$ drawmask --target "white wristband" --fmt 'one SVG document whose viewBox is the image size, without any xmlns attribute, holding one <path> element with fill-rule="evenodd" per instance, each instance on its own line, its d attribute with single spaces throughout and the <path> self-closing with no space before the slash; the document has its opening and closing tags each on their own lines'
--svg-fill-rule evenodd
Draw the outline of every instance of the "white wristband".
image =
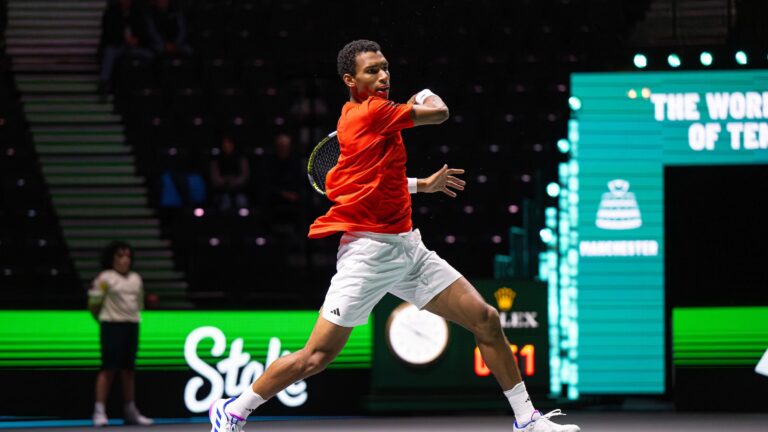
<svg viewBox="0 0 768 432">
<path fill-rule="evenodd" d="M 408 184 L 408 189 L 410 194 L 416 194 L 417 192 L 417 178 L 407 178 Z"/>
<path fill-rule="evenodd" d="M 414 99 L 416 104 L 421 105 L 423 104 L 426 99 L 427 98 L 436 94 L 432 92 L 432 91 L 428 89 L 425 89 L 416 94 L 415 99 Z"/>
</svg>

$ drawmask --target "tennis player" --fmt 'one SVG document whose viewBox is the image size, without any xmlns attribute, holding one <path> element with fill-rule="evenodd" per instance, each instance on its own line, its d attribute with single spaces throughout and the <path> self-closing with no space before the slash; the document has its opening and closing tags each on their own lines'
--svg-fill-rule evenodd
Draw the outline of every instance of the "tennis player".
<svg viewBox="0 0 768 432">
<path fill-rule="evenodd" d="M 419 231 L 412 228 L 409 183 L 406 177 L 406 153 L 401 134 L 402 129 L 443 123 L 449 116 L 449 109 L 440 97 L 428 90 L 421 90 L 402 105 L 388 99 L 391 83 L 388 63 L 377 42 L 357 40 L 348 44 L 339 52 L 337 62 L 338 72 L 349 91 L 349 101 L 343 106 L 337 129 L 341 152 L 338 163 L 326 176 L 326 193 L 334 206 L 310 226 L 309 237 L 314 239 L 343 232 L 337 257 L 337 272 L 332 280 L 317 322 L 304 348 L 277 360 L 253 383 L 251 389 L 236 398 L 222 399 L 213 404 L 209 413 L 213 432 L 241 431 L 249 414 L 292 383 L 321 372 L 342 350 L 354 327 L 366 323 L 373 308 L 386 293 L 391 293 L 413 304 L 461 325 L 473 333 L 484 360 L 501 386 L 515 414 L 513 430 L 531 432 L 575 432 L 581 430 L 576 425 L 557 425 L 549 419 L 562 414 L 558 409 L 545 415 L 534 409 L 500 324 L 498 313 L 460 273 L 423 244 Z M 428 186 L 447 193 L 463 189 L 464 182 L 451 174 L 445 166 L 432 180 L 441 183 Z"/>
</svg>

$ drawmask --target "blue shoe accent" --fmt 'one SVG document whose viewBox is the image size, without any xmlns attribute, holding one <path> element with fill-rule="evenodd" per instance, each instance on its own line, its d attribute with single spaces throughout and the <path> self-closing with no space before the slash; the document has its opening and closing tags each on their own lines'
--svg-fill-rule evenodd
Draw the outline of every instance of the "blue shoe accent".
<svg viewBox="0 0 768 432">
<path fill-rule="evenodd" d="M 537 410 L 533 410 L 535 411 L 531 414 L 531 420 L 524 424 L 525 425 L 520 426 L 516 420 L 515 420 L 514 424 L 514 428 L 519 429 L 523 429 L 535 421 L 534 418 L 535 415 L 538 414 L 541 416 L 541 412 Z"/>
<path fill-rule="evenodd" d="M 225 410 L 228 405 L 237 399 L 236 397 L 232 397 L 223 405 L 222 410 Z"/>
<path fill-rule="evenodd" d="M 224 430 L 228 430 L 242 432 L 245 423 L 245 419 L 240 417 L 236 414 L 230 414 L 227 410 L 228 406 L 238 398 L 232 397 L 227 399 L 218 399 L 212 406 L 209 416 L 209 420 L 211 424 L 211 432 L 219 432 Z M 215 411 L 216 415 L 211 415 Z"/>
</svg>

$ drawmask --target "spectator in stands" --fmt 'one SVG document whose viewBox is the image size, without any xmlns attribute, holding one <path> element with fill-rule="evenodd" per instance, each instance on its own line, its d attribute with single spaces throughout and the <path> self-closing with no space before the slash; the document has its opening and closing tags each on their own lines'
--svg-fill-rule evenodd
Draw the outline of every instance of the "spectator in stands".
<svg viewBox="0 0 768 432">
<path fill-rule="evenodd" d="M 295 155 L 292 137 L 285 133 L 280 133 L 275 137 L 273 154 L 268 157 L 266 163 L 266 199 L 272 226 L 287 225 L 299 231 L 302 224 L 304 198 L 302 193 L 306 176 L 301 162 Z"/>
<path fill-rule="evenodd" d="M 214 197 L 214 202 L 220 211 L 225 212 L 232 210 L 234 206 L 238 208 L 246 208 L 250 205 L 246 193 L 250 179 L 250 171 L 248 161 L 238 150 L 232 137 L 225 134 L 222 138 L 219 153 L 210 163 L 210 176 Z"/>
<path fill-rule="evenodd" d="M 166 208 L 181 208 L 185 209 L 203 204 L 207 198 L 205 183 L 201 174 L 198 158 L 195 154 L 191 155 L 185 150 L 171 147 L 162 152 L 158 158 L 158 167 L 161 174 L 160 181 L 160 206 Z"/>
<path fill-rule="evenodd" d="M 149 42 L 146 27 L 146 21 L 142 13 L 132 0 L 118 0 L 110 1 L 102 17 L 102 31 L 100 43 L 101 65 L 99 84 L 99 94 L 104 95 L 108 92 L 115 63 L 123 56 L 128 56 L 151 61 L 155 54 L 147 47 Z"/>
<path fill-rule="evenodd" d="M 93 418 L 94 426 L 104 426 L 108 424 L 105 406 L 111 385 L 116 372 L 120 371 L 122 384 L 125 420 L 127 424 L 150 425 L 154 422 L 140 413 L 135 404 L 135 362 L 138 344 L 140 313 L 144 303 L 143 280 L 136 272 L 131 271 L 134 256 L 131 246 L 124 242 L 112 242 L 103 249 L 101 259 L 102 272 L 97 275 L 89 292 L 89 307 L 95 319 L 100 322 L 101 369 L 97 375 Z"/>
<path fill-rule="evenodd" d="M 265 157 L 264 166 L 263 190 L 261 192 L 265 199 L 266 209 L 265 216 L 271 231 L 282 246 L 286 262 L 297 266 L 306 255 L 306 225 L 304 221 L 305 213 L 305 197 L 303 193 L 306 187 L 306 174 L 302 163 L 295 152 L 293 137 L 287 133 L 281 132 L 276 135 L 273 142 L 273 151 Z"/>
<path fill-rule="evenodd" d="M 192 49 L 187 42 L 187 36 L 186 19 L 180 8 L 171 7 L 171 0 L 153 0 L 151 6 L 147 21 L 147 26 L 152 48 L 158 55 L 171 56 L 183 56 L 187 57 L 192 55 Z"/>
<path fill-rule="evenodd" d="M 293 142 L 291 136 L 285 133 L 280 133 L 275 137 L 274 144 L 274 152 L 267 166 L 269 173 L 269 200 L 271 205 L 294 205 L 299 204 L 302 198 L 301 194 L 304 178 L 303 169 L 299 160 L 295 157 L 293 149 Z"/>
</svg>

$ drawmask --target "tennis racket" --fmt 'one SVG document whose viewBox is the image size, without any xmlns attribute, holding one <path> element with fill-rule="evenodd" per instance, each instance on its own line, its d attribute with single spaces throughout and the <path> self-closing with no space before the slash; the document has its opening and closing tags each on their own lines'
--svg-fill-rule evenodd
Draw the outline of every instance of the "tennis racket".
<svg viewBox="0 0 768 432">
<path fill-rule="evenodd" d="M 320 141 L 314 148 L 309 158 L 307 170 L 308 178 L 311 185 L 320 195 L 325 195 L 326 177 L 327 173 L 337 164 L 340 154 L 340 148 L 337 136 L 337 132 L 333 131 Z"/>
</svg>

